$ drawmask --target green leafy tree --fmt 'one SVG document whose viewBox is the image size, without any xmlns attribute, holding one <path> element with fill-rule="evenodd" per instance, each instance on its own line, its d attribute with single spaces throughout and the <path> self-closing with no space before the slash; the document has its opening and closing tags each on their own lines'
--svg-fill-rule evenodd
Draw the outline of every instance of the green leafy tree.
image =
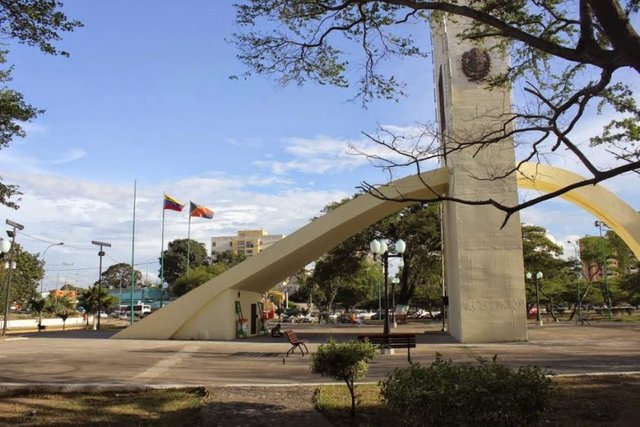
<svg viewBox="0 0 640 427">
<path fill-rule="evenodd" d="M 312 0 L 242 0 L 236 5 L 238 30 L 234 38 L 239 57 L 247 66 L 248 72 L 270 76 L 282 83 L 304 84 L 308 81 L 345 88 L 357 87 L 356 93 L 365 103 L 374 98 L 397 100 L 405 94 L 406 85 L 396 77 L 396 67 L 386 63 L 391 58 L 410 59 L 427 57 L 427 36 L 417 32 L 446 18 L 453 21 L 464 18 L 470 21 L 461 38 L 491 51 L 509 55 L 510 60 L 506 68 L 482 83 L 490 88 L 512 84 L 520 88 L 512 114 L 505 115 L 504 128 L 477 136 L 449 135 L 456 150 L 482 150 L 494 144 L 515 140 L 519 147 L 519 160 L 543 162 L 546 154 L 565 152 L 589 174 L 585 179 L 514 205 L 508 205 L 483 197 L 460 199 L 441 196 L 441 200 L 492 205 L 504 211 L 507 219 L 513 213 L 581 186 L 588 186 L 640 168 L 640 112 L 633 94 L 640 72 L 640 38 L 635 27 L 639 5 L 637 0 L 578 0 L 556 1 L 521 0 L 466 1 L 342 0 L 320 2 Z M 425 163 L 445 155 L 436 125 L 426 127 L 416 140 L 411 140 L 408 149 L 403 149 L 402 136 L 383 129 L 380 135 L 369 135 L 372 140 L 391 150 L 387 158 L 379 154 L 370 158 L 393 176 L 396 170 L 411 167 L 421 171 Z M 602 145 L 609 156 L 605 161 L 599 157 L 597 166 L 582 146 L 583 122 L 592 120 L 597 113 L 611 117 L 599 134 L 590 139 L 591 145 Z M 363 182 L 362 187 L 372 194 L 384 198 L 373 186 Z M 494 175 L 517 174 L 518 164 Z"/>
<path fill-rule="evenodd" d="M 71 32 L 83 25 L 78 20 L 69 20 L 61 10 L 63 3 L 55 0 L 3 0 L 0 4 L 0 33 L 6 38 L 11 38 L 21 43 L 37 47 L 44 53 L 54 55 L 70 56 L 67 52 L 56 48 L 54 43 L 62 39 L 62 33 Z"/>
<path fill-rule="evenodd" d="M 120 263 L 109 266 L 102 274 L 102 286 L 108 289 L 126 289 L 130 288 L 132 273 L 132 268 L 130 264 L 126 263 Z M 136 286 L 142 283 L 142 273 L 135 269 L 134 278 Z"/>
<path fill-rule="evenodd" d="M 226 251 L 216 255 L 215 262 L 217 263 L 221 263 L 225 265 L 230 268 L 246 260 L 247 256 L 244 254 L 238 254 L 232 251 Z"/>
<path fill-rule="evenodd" d="M 16 137 L 24 137 L 26 134 L 23 128 L 23 123 L 30 121 L 43 111 L 37 109 L 25 101 L 21 93 L 8 87 L 8 84 L 11 79 L 12 68 L 2 68 L 0 71 L 0 149 L 8 147 L 9 143 Z M 0 204 L 16 209 L 18 208 L 17 203 L 9 199 L 22 194 L 16 185 L 4 184 L 0 178 Z M 4 65 L 6 62 L 5 56 L 8 52 L 0 49 L 0 65 Z"/>
<path fill-rule="evenodd" d="M 13 249 L 13 261 L 17 267 L 11 272 L 11 281 L 9 303 L 16 303 L 26 307 L 30 300 L 36 296 L 40 280 L 43 276 L 44 272 L 42 265 L 37 256 L 28 252 L 24 251 L 20 245 L 16 243 Z M 4 288 L 7 283 L 9 271 L 4 266 L 5 262 L 9 260 L 8 254 L 5 254 L 4 258 L 0 264 L 0 280 Z M 4 310 L 5 298 L 0 298 L 0 306 Z"/>
<path fill-rule="evenodd" d="M 79 21 L 69 20 L 61 10 L 62 3 L 54 0 L 5 0 L 0 3 L 0 34 L 5 39 L 12 39 L 20 43 L 38 47 L 45 54 L 68 56 L 68 53 L 55 47 L 54 43 L 60 40 L 62 33 L 69 32 L 81 26 Z M 36 108 L 26 102 L 21 93 L 8 87 L 11 77 L 12 67 L 0 68 L 0 149 L 7 147 L 15 137 L 25 137 L 23 123 L 30 121 L 43 111 Z M 0 204 L 16 209 L 18 204 L 10 199 L 21 194 L 17 186 L 3 183 L 0 179 Z M 0 50 L 0 64 L 4 65 L 6 61 L 7 50 Z"/>
<path fill-rule="evenodd" d="M 580 254 L 581 260 L 584 266 L 583 272 L 587 285 L 582 300 L 590 302 L 594 304 L 602 304 L 606 302 L 606 290 L 603 280 L 596 281 L 602 274 L 604 261 L 610 258 L 612 253 L 607 243 L 607 239 L 593 236 L 588 236 L 580 239 Z M 599 295 L 590 292 L 594 286 L 600 290 Z"/>
<path fill-rule="evenodd" d="M 200 266 L 204 266 L 209 265 L 210 261 L 204 244 L 193 240 L 191 240 L 188 247 L 188 239 L 176 239 L 168 244 L 168 248 L 164 252 L 164 278 L 170 287 L 177 279 L 185 274 L 187 262 L 187 253 L 189 253 L 189 265 L 192 270 Z"/>
<path fill-rule="evenodd" d="M 418 204 L 406 208 L 396 215 L 389 218 L 386 234 L 387 238 L 393 242 L 402 239 L 406 242 L 406 250 L 403 257 L 403 265 L 400 272 L 399 290 L 396 299 L 398 304 L 408 305 L 418 289 L 424 289 L 422 295 L 427 301 L 427 305 L 431 306 L 434 300 L 440 296 L 442 291 L 441 278 L 442 274 L 441 229 L 440 203 L 430 203 L 422 205 Z"/>
<path fill-rule="evenodd" d="M 184 275 L 178 278 L 173 284 L 169 286 L 169 291 L 171 295 L 177 298 L 187 293 L 193 289 L 203 284 L 214 277 L 222 273 L 229 268 L 223 263 L 216 263 L 205 266 L 199 266 L 191 270 L 189 276 Z"/>
<path fill-rule="evenodd" d="M 608 230 L 606 233 L 606 243 L 610 253 L 609 256 L 613 258 L 617 261 L 617 265 L 615 266 L 608 265 L 608 269 L 613 270 L 618 275 L 623 275 L 629 272 L 629 270 L 638 265 L 638 260 L 625 242 L 612 230 Z"/>
<path fill-rule="evenodd" d="M 553 306 L 561 300 L 568 283 L 572 282 L 573 275 L 572 264 L 559 257 L 563 252 L 563 248 L 552 240 L 544 227 L 531 225 L 522 225 L 523 247 L 523 255 L 525 270 L 535 276 L 538 271 L 544 275 L 539 287 L 541 294 L 541 302 L 550 305 L 553 319 L 558 320 Z M 526 287 L 528 307 L 534 306 L 536 286 L 533 278 Z"/>
<path fill-rule="evenodd" d="M 634 306 L 640 306 L 640 268 L 637 271 L 633 273 L 629 273 L 623 276 L 620 282 L 620 288 L 625 294 L 625 300 L 630 304 Z"/>
<path fill-rule="evenodd" d="M 334 299 L 341 300 L 344 293 L 347 302 L 357 299 L 361 301 L 377 299 L 377 288 L 383 280 L 380 262 L 375 262 L 372 269 L 369 244 L 375 238 L 394 242 L 401 238 L 408 244 L 404 254 L 396 300 L 397 304 L 409 304 L 417 289 L 422 289 L 421 296 L 424 299 L 430 295 L 437 295 L 441 293 L 441 247 L 439 203 L 424 205 L 416 204 L 379 221 L 373 225 L 346 240 L 317 261 L 310 282 L 314 290 L 314 301 L 324 303 L 329 312 Z M 323 209 L 325 213 L 343 205 L 349 198 L 336 203 L 330 204 Z M 360 294 L 355 294 L 354 286 L 359 284 Z"/>
<path fill-rule="evenodd" d="M 374 346 L 368 342 L 351 341 L 342 343 L 337 343 L 334 339 L 330 338 L 327 344 L 320 345 L 316 353 L 312 354 L 312 360 L 311 369 L 312 373 L 328 376 L 339 381 L 344 381 L 348 388 L 351 398 L 351 416 L 356 417 L 356 400 L 355 381 L 364 377 L 368 369 L 368 362 L 374 358 L 375 352 Z"/>
</svg>

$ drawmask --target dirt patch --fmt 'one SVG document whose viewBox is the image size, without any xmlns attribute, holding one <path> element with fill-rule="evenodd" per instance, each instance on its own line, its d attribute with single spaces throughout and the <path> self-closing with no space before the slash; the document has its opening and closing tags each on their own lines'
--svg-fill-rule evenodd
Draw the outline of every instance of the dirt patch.
<svg viewBox="0 0 640 427">
<path fill-rule="evenodd" d="M 293 386 L 261 387 L 254 386 L 240 387 L 216 387 L 210 389 L 209 403 L 203 411 L 203 424 L 214 426 L 271 426 L 283 424 L 310 427 L 333 426 L 314 407 L 313 398 L 316 386 Z"/>
<path fill-rule="evenodd" d="M 581 426 L 637 426 L 640 419 L 640 375 L 608 375 L 606 376 L 593 376 L 559 377 L 554 380 L 559 386 L 559 395 L 553 412 L 546 417 L 544 425 L 566 426 L 570 425 Z"/>
</svg>

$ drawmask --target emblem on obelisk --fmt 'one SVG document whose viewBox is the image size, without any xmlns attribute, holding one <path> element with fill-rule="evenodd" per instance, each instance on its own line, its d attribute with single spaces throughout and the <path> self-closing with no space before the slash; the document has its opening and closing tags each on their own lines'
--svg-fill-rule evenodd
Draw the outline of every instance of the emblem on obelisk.
<svg viewBox="0 0 640 427">
<path fill-rule="evenodd" d="M 462 58 L 462 70 L 469 80 L 473 82 L 480 82 L 488 75 L 491 67 L 491 60 L 489 54 L 480 48 L 475 47 L 470 50 L 463 53 Z"/>
</svg>

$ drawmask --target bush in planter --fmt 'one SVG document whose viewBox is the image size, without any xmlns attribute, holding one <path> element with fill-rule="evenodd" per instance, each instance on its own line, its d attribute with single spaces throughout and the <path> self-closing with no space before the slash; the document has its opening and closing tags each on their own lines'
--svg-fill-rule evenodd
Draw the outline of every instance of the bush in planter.
<svg viewBox="0 0 640 427">
<path fill-rule="evenodd" d="M 556 390 L 551 381 L 539 367 L 528 366 L 513 370 L 496 362 L 496 357 L 490 362 L 479 358 L 479 365 L 455 364 L 450 360 L 443 360 L 438 353 L 436 359 L 428 368 L 415 364 L 407 368 L 394 370 L 380 385 L 383 399 L 388 408 L 398 413 L 407 425 L 441 425 L 454 424 L 504 426 L 524 425 L 538 421 L 543 413 L 548 410 Z"/>
</svg>

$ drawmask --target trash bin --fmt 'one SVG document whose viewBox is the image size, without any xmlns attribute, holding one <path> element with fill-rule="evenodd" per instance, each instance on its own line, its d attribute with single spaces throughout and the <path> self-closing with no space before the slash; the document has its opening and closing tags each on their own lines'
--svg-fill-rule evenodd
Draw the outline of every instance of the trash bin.
<svg viewBox="0 0 640 427">
<path fill-rule="evenodd" d="M 242 318 L 237 320 L 237 338 L 247 338 L 248 336 L 248 319 L 244 319 Z"/>
</svg>

